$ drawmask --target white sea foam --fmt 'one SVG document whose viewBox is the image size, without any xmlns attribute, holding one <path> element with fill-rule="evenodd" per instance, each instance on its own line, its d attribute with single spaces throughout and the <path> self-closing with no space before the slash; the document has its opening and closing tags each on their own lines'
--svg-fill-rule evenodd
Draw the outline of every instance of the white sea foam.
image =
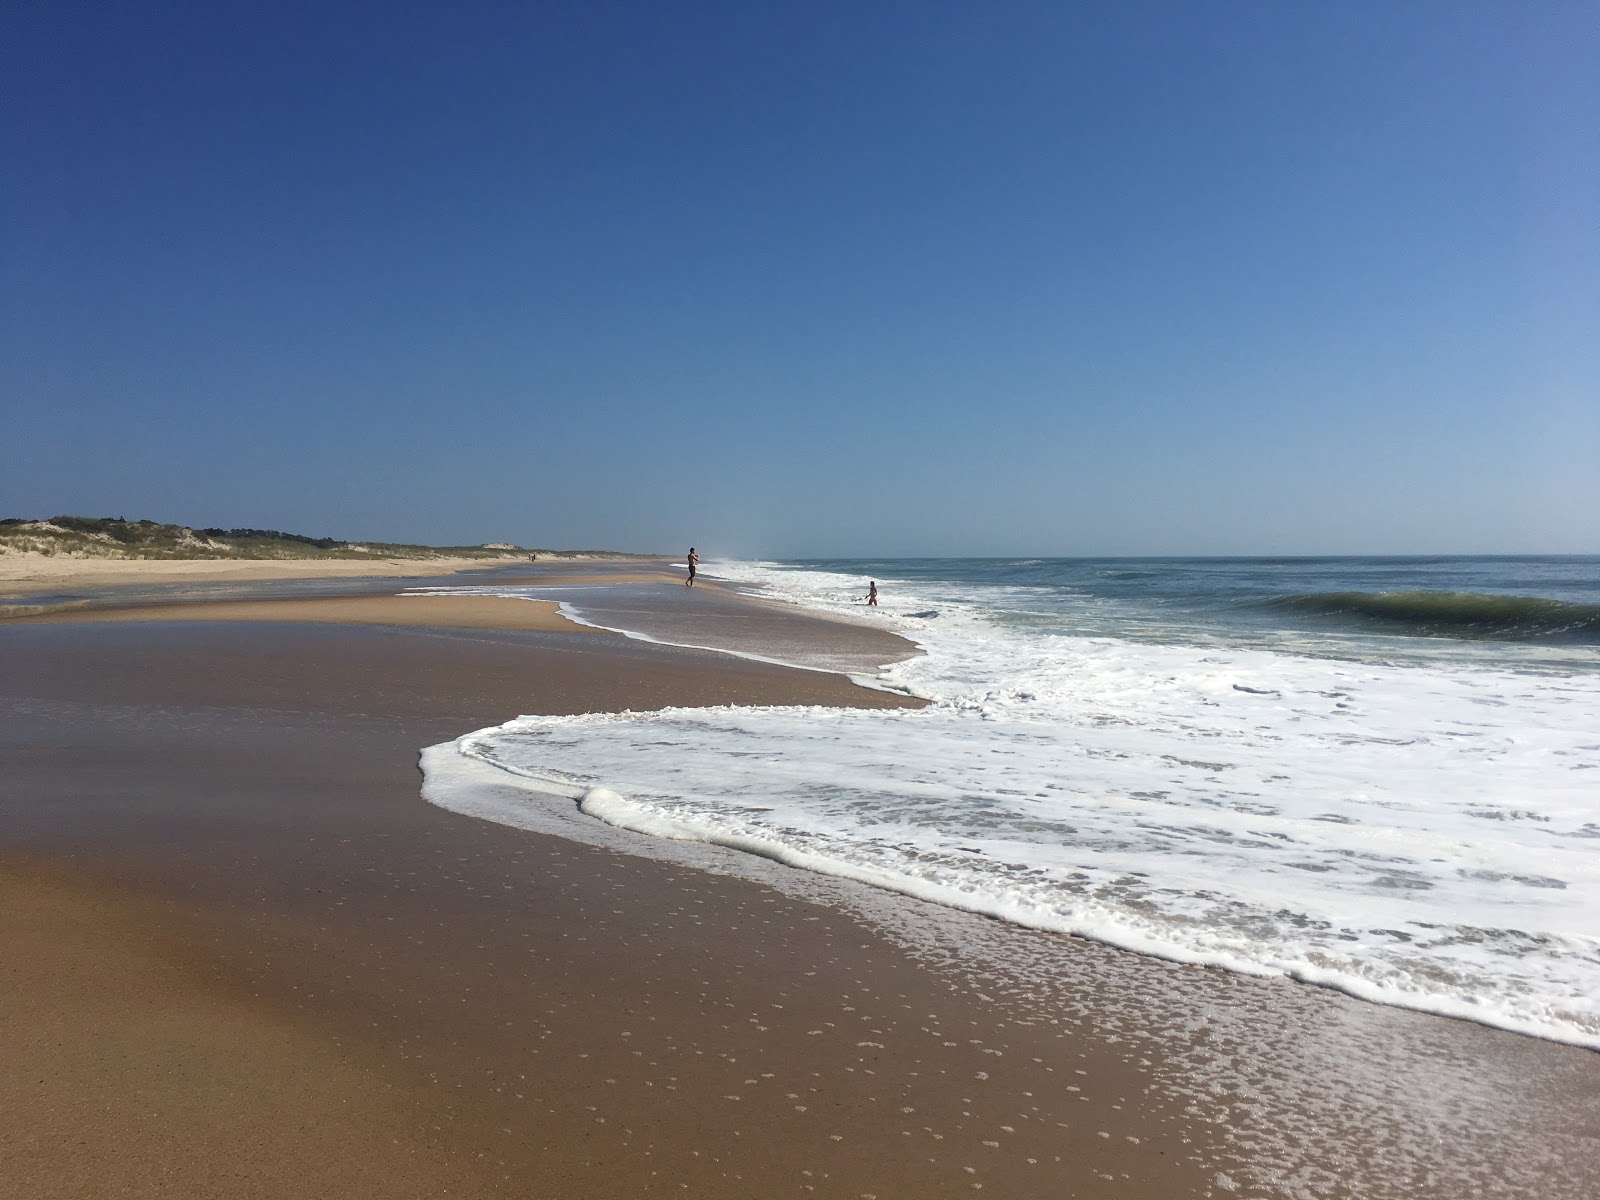
<svg viewBox="0 0 1600 1200">
<path fill-rule="evenodd" d="M 1082 934 L 1136 951 L 1255 973 L 1286 974 L 1380 1001 L 1600 1048 L 1600 677 L 1466 663 L 1366 661 L 1265 649 L 1066 635 L 1026 588 L 947 587 L 886 593 L 883 616 L 928 652 L 886 668 L 878 681 L 931 699 L 927 710 L 890 712 L 805 708 L 731 708 L 520 719 L 459 739 L 450 754 L 499 776 L 576 798 L 589 816 L 654 836 L 710 842 L 1039 928 Z M 720 573 L 761 583 L 809 607 L 859 611 L 859 577 L 724 563 Z M 430 785 L 444 759 L 433 750 Z"/>
</svg>

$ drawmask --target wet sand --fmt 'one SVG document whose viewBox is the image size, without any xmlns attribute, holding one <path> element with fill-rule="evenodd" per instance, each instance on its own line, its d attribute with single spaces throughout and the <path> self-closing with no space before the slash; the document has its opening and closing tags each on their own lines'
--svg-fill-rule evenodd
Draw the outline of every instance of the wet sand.
<svg viewBox="0 0 1600 1200">
<path fill-rule="evenodd" d="M 642 857 L 619 830 L 591 843 L 539 836 L 445 813 L 419 800 L 416 750 L 512 715 L 739 702 L 905 704 L 835 676 L 572 631 L 195 620 L 0 624 L 0 980 L 1 1194 L 21 1196 L 827 1195 L 838 1196 L 1586 1196 L 1600 1176 L 1600 1056 L 1288 984 L 1178 966 L 910 903 L 873 902 L 824 880 L 822 903 L 796 894 L 783 867 Z"/>
<path fill-rule="evenodd" d="M 139 587 L 109 588 L 41 603 L 0 604 L 0 621 L 18 624 L 193 621 L 224 622 L 292 622 L 524 630 L 606 632 L 620 628 L 675 645 L 698 646 L 847 673 L 873 674 L 881 665 L 918 652 L 915 646 L 872 621 L 826 619 L 781 603 L 763 602 L 703 576 L 695 588 L 684 587 L 682 567 L 657 560 L 520 564 L 474 571 L 470 576 L 401 579 L 378 576 L 344 583 L 347 594 L 326 595 L 319 580 L 301 579 L 245 582 L 147 583 Z M 462 594 L 466 588 L 511 587 L 539 594 L 535 597 Z M 561 599 L 579 599 L 591 625 L 570 620 L 558 611 Z"/>
<path fill-rule="evenodd" d="M 487 596 L 423 595 L 375 595 L 215 601 L 194 600 L 96 608 L 72 608 L 21 615 L 11 619 L 17 623 L 246 622 L 273 622 L 558 631 L 597 633 L 602 631 L 570 621 L 559 614 L 556 602 Z"/>
<path fill-rule="evenodd" d="M 145 584 L 326 578 L 335 579 L 381 575 L 394 578 L 444 575 L 505 565 L 506 558 L 456 558 L 408 559 L 375 555 L 367 559 L 193 559 L 189 560 L 80 558 L 18 552 L 0 554 L 0 595 L 17 596 L 76 589 Z"/>
<path fill-rule="evenodd" d="M 579 635 L 502 635 L 472 641 L 428 632 L 281 626 L 96 624 L 7 628 L 7 822 L 6 897 L 28 919 L 6 926 L 7 1043 L 25 1047 L 6 1072 L 4 1112 L 21 1135 L 1 1151 L 0 1172 L 26 1195 L 165 1194 L 305 1194 L 633 1195 L 657 1190 L 732 1197 L 847 1186 L 887 1196 L 952 1194 L 1054 1161 L 1071 1145 L 1109 1166 L 1128 1156 L 1084 1128 L 1070 1134 L 1026 1111 L 1056 1071 L 1021 1054 L 996 1060 L 995 1021 L 976 997 L 959 998 L 849 915 L 791 902 L 761 886 L 457 818 L 417 800 L 416 747 L 519 710 L 572 711 L 674 700 L 903 703 L 829 676 L 627 642 L 598 656 Z M 983 1041 L 925 1065 L 922 1026 Z M 1011 1135 L 1039 1161 L 998 1166 L 983 1141 Z M 1003 1079 L 1004 1115 L 949 1080 Z M 886 1054 L 880 1042 L 910 1027 L 916 1052 Z M 231 1152 L 231 1131 L 246 1131 L 247 1154 Z"/>
</svg>

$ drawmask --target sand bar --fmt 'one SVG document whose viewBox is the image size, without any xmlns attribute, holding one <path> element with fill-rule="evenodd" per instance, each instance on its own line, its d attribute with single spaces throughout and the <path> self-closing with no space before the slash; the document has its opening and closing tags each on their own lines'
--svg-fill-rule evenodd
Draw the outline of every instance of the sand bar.
<svg viewBox="0 0 1600 1200">
<path fill-rule="evenodd" d="M 803 875 L 742 855 L 705 870 L 617 836 L 592 842 L 540 836 L 447 814 L 417 799 L 416 749 L 514 714 L 747 702 L 906 704 L 826 674 L 576 632 L 281 622 L 164 621 L 0 624 L 0 902 L 18 918 L 0 924 L 0 1038 L 15 1050 L 0 1069 L 0 1176 L 16 1196 L 568 1195 L 1093 1196 L 1589 1196 L 1600 1167 L 1600 1055 L 1358 1002 L 1319 989 L 1178 966 L 925 906 L 856 907 L 844 886 L 808 901 L 785 882 Z"/>
<path fill-rule="evenodd" d="M 28 553 L 0 554 L 0 595 L 22 596 L 85 587 L 160 582 L 243 581 L 372 577 L 412 578 L 486 569 L 508 565 L 506 559 L 454 558 L 409 559 L 374 556 L 370 559 L 205 559 L 187 560 L 76 558 Z"/>
<path fill-rule="evenodd" d="M 434 576 L 408 581 L 379 575 L 332 585 L 352 594 L 326 594 L 327 585 L 308 579 L 195 581 L 178 584 L 142 578 L 122 586 L 102 586 L 75 596 L 43 596 L 36 602 L 0 603 L 0 622 L 53 623 L 204 621 L 276 621 L 567 631 L 631 630 L 664 642 L 766 658 L 851 674 L 873 675 L 880 666 L 919 652 L 913 644 L 883 628 L 881 622 L 824 618 L 784 604 L 745 594 L 703 577 L 698 587 L 685 588 L 681 566 L 657 560 L 558 561 L 485 568 L 455 578 Z M 580 602 L 591 624 L 566 619 L 553 596 Z M 465 588 L 508 587 L 535 594 L 515 597 L 465 594 Z"/>
<path fill-rule="evenodd" d="M 18 623 L 120 623 L 188 621 L 229 622 L 284 622 L 563 631 L 591 634 L 604 632 L 561 617 L 555 602 L 488 596 L 397 596 L 312 597 L 270 600 L 203 601 L 100 608 L 71 608 L 10 618 Z"/>
</svg>

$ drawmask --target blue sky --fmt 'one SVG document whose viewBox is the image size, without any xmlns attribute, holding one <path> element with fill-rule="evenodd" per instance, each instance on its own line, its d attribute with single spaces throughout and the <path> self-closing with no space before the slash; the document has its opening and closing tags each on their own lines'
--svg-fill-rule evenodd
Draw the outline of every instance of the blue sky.
<svg viewBox="0 0 1600 1200">
<path fill-rule="evenodd" d="M 761 555 L 1600 552 L 1600 4 L 1307 3 L 307 4 L 279 3 L 11 5 L 0 33 L 0 392 L 4 515 L 121 515 L 376 539 L 612 547 Z"/>
</svg>

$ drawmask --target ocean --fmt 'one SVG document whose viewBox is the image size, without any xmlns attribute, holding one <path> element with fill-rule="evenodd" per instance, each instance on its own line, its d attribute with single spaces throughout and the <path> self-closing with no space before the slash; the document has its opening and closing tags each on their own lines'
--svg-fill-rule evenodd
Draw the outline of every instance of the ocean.
<svg viewBox="0 0 1600 1200">
<path fill-rule="evenodd" d="M 923 710 L 728 708 L 519 719 L 460 738 L 448 751 L 517 782 L 571 796 L 590 817 L 659 837 L 714 843 L 1033 928 L 1079 935 L 1145 954 L 1255 974 L 1285 975 L 1368 999 L 1600 1049 L 1600 558 L 1580 557 L 1442 558 L 952 559 L 708 562 L 701 570 L 716 581 L 806 609 L 894 629 L 923 651 L 860 679 L 930 700 Z M 470 588 L 561 599 L 574 616 L 607 625 L 579 589 Z M 434 750 L 424 760 L 435 800 L 445 796 L 446 761 Z M 879 582 L 881 607 L 865 608 L 868 579 Z"/>
</svg>

